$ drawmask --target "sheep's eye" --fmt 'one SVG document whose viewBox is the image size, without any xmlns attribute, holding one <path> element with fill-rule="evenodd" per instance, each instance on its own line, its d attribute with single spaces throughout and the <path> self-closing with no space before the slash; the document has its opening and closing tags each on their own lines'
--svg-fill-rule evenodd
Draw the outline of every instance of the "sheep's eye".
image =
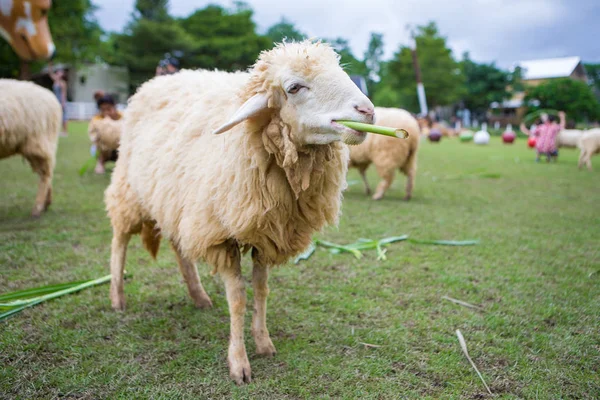
<svg viewBox="0 0 600 400">
<path fill-rule="evenodd" d="M 46 16 L 48 14 L 48 10 L 46 9 L 42 9 L 41 11 L 41 15 L 44 16 Z"/>
<path fill-rule="evenodd" d="M 290 86 L 287 91 L 288 93 L 293 94 L 297 93 L 303 86 L 302 86 L 298 84 L 294 84 Z"/>
</svg>

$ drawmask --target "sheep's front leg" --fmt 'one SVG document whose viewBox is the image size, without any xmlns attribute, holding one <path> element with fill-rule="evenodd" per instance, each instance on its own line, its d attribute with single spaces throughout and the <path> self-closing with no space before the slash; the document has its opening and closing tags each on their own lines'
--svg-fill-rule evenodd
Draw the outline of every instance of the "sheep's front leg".
<svg viewBox="0 0 600 400">
<path fill-rule="evenodd" d="M 268 267 L 262 264 L 259 259 L 256 249 L 254 249 L 252 254 L 253 258 L 253 270 L 252 279 L 254 294 L 254 309 L 252 321 L 252 327 L 251 331 L 255 341 L 257 354 L 271 357 L 277 352 L 271 340 L 266 324 L 267 297 L 269 293 L 268 282 Z"/>
<path fill-rule="evenodd" d="M 113 309 L 118 310 L 125 310 L 124 280 L 124 270 L 126 258 L 127 246 L 131 237 L 131 234 L 114 230 L 111 249 L 111 276 L 110 297 Z"/>
<path fill-rule="evenodd" d="M 241 272 L 240 257 L 240 253 L 236 243 L 226 243 L 215 248 L 211 255 L 224 282 L 225 286 L 230 315 L 230 340 L 228 354 L 228 362 L 230 370 L 230 376 L 238 385 L 251 382 L 251 370 L 249 361 L 247 355 L 244 340 L 244 320 L 246 305 L 246 293 L 245 286 Z"/>
</svg>

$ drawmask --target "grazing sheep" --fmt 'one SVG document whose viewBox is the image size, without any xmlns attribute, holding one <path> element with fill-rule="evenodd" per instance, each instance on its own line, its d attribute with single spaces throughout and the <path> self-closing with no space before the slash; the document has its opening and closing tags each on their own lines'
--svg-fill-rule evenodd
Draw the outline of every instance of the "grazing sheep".
<svg viewBox="0 0 600 400">
<path fill-rule="evenodd" d="M 98 153 L 98 161 L 95 170 L 96 173 L 101 174 L 105 172 L 104 165 L 106 161 L 116 161 L 115 155 L 118 150 L 122 127 L 123 126 L 122 119 L 114 120 L 109 117 L 100 118 L 94 117 L 90 122 L 88 128 L 88 134 L 92 143 L 96 144 Z"/>
<path fill-rule="evenodd" d="M 366 171 L 370 164 L 374 164 L 381 179 L 372 200 L 380 200 L 393 182 L 396 169 L 400 169 L 407 177 L 405 200 L 411 200 L 417 166 L 417 155 L 420 132 L 418 121 L 408 112 L 401 109 L 376 107 L 375 112 L 376 125 L 406 129 L 410 136 L 405 140 L 374 134 L 368 134 L 366 139 L 362 144 L 350 147 L 350 167 L 357 168 L 364 182 L 367 196 L 372 194 L 366 176 Z"/>
<path fill-rule="evenodd" d="M 57 148 L 58 136 L 62 119 L 62 107 L 52 92 L 33 83 L 8 79 L 0 79 L 0 143 L 0 159 L 20 153 L 30 164 L 34 172 L 40 176 L 40 180 L 34 208 L 32 212 L 32 217 L 39 217 L 43 211 L 47 209 L 51 203 L 52 191 L 52 180 Z"/>
<path fill-rule="evenodd" d="M 169 238 L 190 295 L 198 307 L 210 307 L 212 303 L 201 284 L 194 260 L 205 259 L 224 280 L 231 321 L 231 331 L 228 358 L 231 378 L 238 384 L 251 381 L 251 371 L 244 343 L 244 316 L 246 308 L 246 292 L 240 264 L 241 254 L 252 248 L 254 301 L 252 332 L 258 354 L 271 356 L 276 352 L 266 327 L 266 308 L 268 268 L 285 262 L 308 247 L 315 232 L 338 220 L 342 191 L 346 184 L 348 149 L 342 142 L 360 144 L 367 135 L 336 124 L 335 119 L 373 123 L 374 106 L 339 66 L 339 57 L 328 44 L 306 42 L 279 44 L 272 50 L 263 52 L 250 72 L 192 71 L 184 70 L 176 74 L 157 77 L 144 84 L 130 100 L 121 139 L 120 152 L 105 199 L 113 230 L 111 265 L 112 277 L 110 295 L 113 309 L 125 308 L 123 273 L 127 246 L 132 234 L 140 233 L 145 247 L 156 256 L 161 235 Z"/>
<path fill-rule="evenodd" d="M 578 163 L 578 168 L 581 169 L 584 162 L 589 170 L 592 171 L 591 157 L 595 154 L 600 153 L 600 128 L 596 128 L 584 132 L 579 141 L 578 146 L 580 150 L 580 155 Z"/>
<path fill-rule="evenodd" d="M 566 148 L 577 148 L 579 140 L 583 136 L 584 131 L 575 129 L 564 129 L 559 132 L 556 138 L 556 142 L 557 148 L 565 147 Z"/>
</svg>

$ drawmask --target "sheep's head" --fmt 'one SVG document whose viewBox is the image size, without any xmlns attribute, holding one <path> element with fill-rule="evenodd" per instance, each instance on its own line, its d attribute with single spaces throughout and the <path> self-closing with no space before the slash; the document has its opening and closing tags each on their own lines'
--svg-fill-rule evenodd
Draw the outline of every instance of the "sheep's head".
<svg viewBox="0 0 600 400">
<path fill-rule="evenodd" d="M 288 43 L 280 44 L 273 49 L 262 53 L 252 71 L 250 81 L 247 88 L 248 98 L 227 123 L 217 129 L 214 133 L 222 133 L 243 121 L 268 112 L 275 114 L 278 121 L 289 129 L 290 139 L 298 145 L 325 144 L 340 141 L 350 144 L 359 144 L 366 138 L 366 134 L 352 130 L 337 123 L 336 120 L 352 120 L 371 124 L 374 119 L 374 107 L 371 102 L 352 81 L 348 75 L 339 65 L 339 55 L 327 44 L 304 41 L 297 43 Z"/>
</svg>

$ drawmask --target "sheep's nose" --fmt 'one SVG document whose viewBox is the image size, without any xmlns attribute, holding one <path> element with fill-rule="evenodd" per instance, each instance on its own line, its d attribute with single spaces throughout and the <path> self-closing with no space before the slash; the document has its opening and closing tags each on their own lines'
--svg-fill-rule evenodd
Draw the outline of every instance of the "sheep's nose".
<svg viewBox="0 0 600 400">
<path fill-rule="evenodd" d="M 374 108 L 369 106 L 363 106 L 355 105 L 354 107 L 359 113 L 364 114 L 368 116 L 373 116 L 374 114 Z"/>
<path fill-rule="evenodd" d="M 373 123 L 374 119 L 374 113 L 375 115 L 374 107 L 371 105 L 367 106 L 361 105 L 355 105 L 354 108 L 361 114 L 365 117 L 365 121 L 363 122 L 369 123 Z"/>
</svg>

